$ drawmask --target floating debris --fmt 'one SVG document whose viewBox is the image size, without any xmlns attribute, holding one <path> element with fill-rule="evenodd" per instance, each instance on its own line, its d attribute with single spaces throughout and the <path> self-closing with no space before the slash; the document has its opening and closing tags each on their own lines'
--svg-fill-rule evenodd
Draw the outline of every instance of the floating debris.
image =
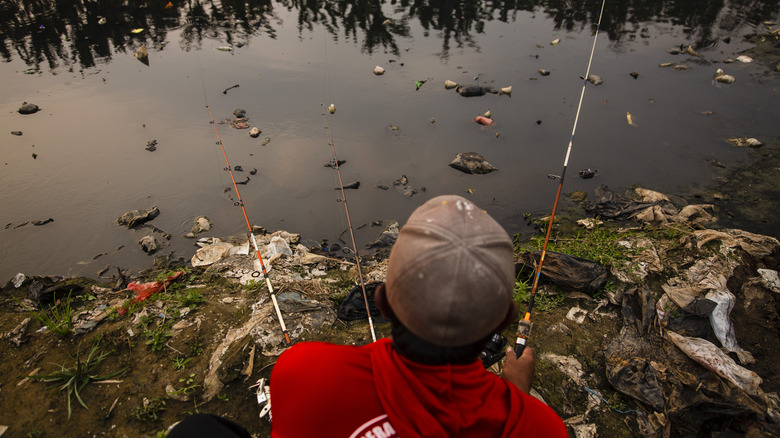
<svg viewBox="0 0 780 438">
<path fill-rule="evenodd" d="M 714 79 L 719 82 L 729 84 L 734 83 L 736 80 L 733 76 L 726 74 L 721 68 L 717 69 L 715 74 Z"/>
<path fill-rule="evenodd" d="M 634 71 L 630 73 L 630 76 L 634 78 L 634 79 L 638 79 L 639 73 L 638 71 Z"/>
<path fill-rule="evenodd" d="M 144 148 L 148 151 L 152 152 L 156 150 L 156 145 L 159 143 L 155 140 L 150 140 L 149 142 L 148 140 L 146 147 Z"/>
<path fill-rule="evenodd" d="M 667 53 L 674 55 L 678 55 L 681 53 L 681 49 L 676 47 L 677 48 L 672 48 L 667 50 Z"/>
<path fill-rule="evenodd" d="M 581 170 L 580 170 L 578 174 L 582 179 L 588 179 L 592 178 L 597 174 L 597 170 L 593 170 L 589 168 Z"/>
<path fill-rule="evenodd" d="M 247 114 L 246 110 L 239 108 L 238 108 L 234 110 L 233 114 L 237 119 L 241 119 L 246 118 L 246 114 Z"/>
<path fill-rule="evenodd" d="M 228 91 L 232 89 L 237 88 L 241 85 L 237 84 L 223 90 L 223 94 L 227 94 L 227 90 Z"/>
<path fill-rule="evenodd" d="M 690 68 L 688 65 L 684 64 L 677 64 L 672 67 L 675 70 L 682 71 L 689 70 Z"/>
<path fill-rule="evenodd" d="M 691 45 L 689 45 L 686 49 L 686 53 L 693 56 L 699 57 L 703 56 L 696 52 Z"/>
<path fill-rule="evenodd" d="M 603 79 L 600 76 L 596 75 L 589 75 L 587 79 L 590 82 L 594 85 L 599 85 L 603 83 Z"/>
<path fill-rule="evenodd" d="M 538 73 L 543 76 L 548 76 L 550 75 L 550 71 L 544 69 L 540 69 L 539 68 Z"/>
<path fill-rule="evenodd" d="M 140 48 L 134 54 L 135 58 L 147 66 L 149 66 L 148 52 L 146 47 L 143 43 Z"/>
<path fill-rule="evenodd" d="M 373 73 L 376 75 L 382 75 L 385 73 L 385 69 L 383 67 L 379 66 L 375 66 L 373 70 Z"/>
<path fill-rule="evenodd" d="M 11 134 L 17 136 L 22 136 L 23 134 L 23 132 L 21 131 L 11 131 Z"/>
<path fill-rule="evenodd" d="M 500 92 L 499 95 L 501 94 L 505 94 L 511 96 L 512 88 L 512 86 L 507 86 L 509 87 L 504 87 L 500 88 Z"/>
<path fill-rule="evenodd" d="M 469 174 L 487 174 L 498 170 L 496 167 L 489 163 L 479 154 L 472 152 L 467 152 L 465 153 L 459 153 L 449 165 L 450 167 Z"/>
<path fill-rule="evenodd" d="M 459 85 L 455 82 L 450 80 L 445 80 L 444 84 L 446 89 L 450 89 L 455 88 Z"/>
<path fill-rule="evenodd" d="M 328 108 L 328 112 L 331 114 L 334 114 L 336 112 L 336 108 L 334 103 L 330 104 Z"/>
<path fill-rule="evenodd" d="M 261 145 L 264 146 L 268 145 L 271 141 L 272 140 L 268 137 L 265 137 Z"/>
<path fill-rule="evenodd" d="M 549 44 L 554 46 L 559 44 L 561 40 L 559 39 L 561 38 L 557 38 L 550 42 L 551 43 Z"/>
<path fill-rule="evenodd" d="M 98 21 L 98 25 L 99 24 L 101 25 L 106 24 L 107 21 L 105 17 L 101 17 Z"/>
<path fill-rule="evenodd" d="M 136 34 L 143 32 L 146 29 L 142 28 L 136 28 L 131 30 L 131 33 Z"/>
<path fill-rule="evenodd" d="M 670 66 L 675 65 L 671 62 L 667 62 L 659 64 L 659 67 L 672 67 Z"/>
<path fill-rule="evenodd" d="M 416 90 L 419 90 L 422 86 L 422 85 L 428 81 L 425 80 L 420 80 L 415 82 L 416 88 Z"/>
<path fill-rule="evenodd" d="M 636 126 L 633 120 L 632 115 L 628 112 L 626 112 L 626 116 L 627 122 L 630 126 Z"/>
<path fill-rule="evenodd" d="M 492 126 L 494 122 L 491 118 L 483 116 L 478 116 L 473 120 L 477 123 L 486 126 Z"/>
<path fill-rule="evenodd" d="M 262 131 L 258 128 L 256 127 L 252 127 L 249 133 L 250 137 L 255 138 L 259 137 Z"/>
<path fill-rule="evenodd" d="M 753 58 L 750 57 L 746 55 L 741 55 L 736 58 L 736 60 L 741 62 L 744 63 L 748 63 L 753 62 Z"/>
<path fill-rule="evenodd" d="M 233 50 L 231 47 L 225 46 L 220 46 L 219 48 L 218 46 L 216 50 L 221 51 L 227 52 L 231 52 Z"/>
<path fill-rule="evenodd" d="M 400 128 L 398 126 L 390 124 L 388 127 L 390 131 L 398 131 Z"/>
<path fill-rule="evenodd" d="M 725 140 L 735 146 L 742 147 L 760 147 L 764 144 L 756 138 L 739 137 L 735 138 L 728 138 Z"/>
<path fill-rule="evenodd" d="M 492 112 L 489 110 L 484 113 L 483 112 L 483 116 L 488 118 L 492 118 Z"/>
</svg>

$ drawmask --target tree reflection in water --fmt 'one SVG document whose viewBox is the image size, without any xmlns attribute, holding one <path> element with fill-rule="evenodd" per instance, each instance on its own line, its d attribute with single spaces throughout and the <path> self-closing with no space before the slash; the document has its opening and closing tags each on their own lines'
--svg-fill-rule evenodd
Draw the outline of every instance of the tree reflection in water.
<svg viewBox="0 0 780 438">
<path fill-rule="evenodd" d="M 393 0 L 389 1 L 355 0 L 230 0 L 214 1 L 152 0 L 145 2 L 120 0 L 6 0 L 0 3 L 0 55 L 5 62 L 10 62 L 15 54 L 34 70 L 39 71 L 44 65 L 55 74 L 58 69 L 90 68 L 101 62 L 110 62 L 114 53 L 133 51 L 143 43 L 156 51 L 164 50 L 169 30 L 180 30 L 180 46 L 185 50 L 197 49 L 204 39 L 217 40 L 224 44 L 240 46 L 261 35 L 275 40 L 281 21 L 275 12 L 280 8 L 297 12 L 297 30 L 302 35 L 321 25 L 334 39 L 345 38 L 360 44 L 362 52 L 370 54 L 378 50 L 399 55 L 397 39 L 410 36 L 410 24 L 416 21 L 428 33 L 433 32 L 443 41 L 440 56 L 445 57 L 452 48 L 475 46 L 474 35 L 483 32 L 487 21 L 513 22 L 520 11 L 542 13 L 552 18 L 557 29 L 592 32 L 601 4 L 601 0 L 547 1 L 513 0 Z M 736 31 L 743 27 L 757 25 L 777 12 L 778 4 L 775 0 L 739 1 L 607 0 L 601 29 L 614 42 L 642 37 L 644 23 L 659 22 L 683 26 L 699 47 L 712 45 L 717 41 L 718 33 Z M 135 34 L 130 31 L 140 28 L 145 31 Z"/>
</svg>

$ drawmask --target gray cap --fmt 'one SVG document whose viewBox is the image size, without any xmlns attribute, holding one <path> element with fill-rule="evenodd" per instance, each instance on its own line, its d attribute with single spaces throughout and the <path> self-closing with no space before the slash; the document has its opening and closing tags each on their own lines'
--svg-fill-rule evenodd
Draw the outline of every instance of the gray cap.
<svg viewBox="0 0 780 438">
<path fill-rule="evenodd" d="M 416 209 L 401 230 L 389 257 L 386 282 L 387 299 L 396 316 L 412 333 L 436 345 L 450 347 L 467 345 L 486 337 L 499 326 L 509 312 L 514 286 L 513 242 L 504 229 L 484 211 L 465 198 L 454 195 L 446 195 L 431 199 Z"/>
</svg>

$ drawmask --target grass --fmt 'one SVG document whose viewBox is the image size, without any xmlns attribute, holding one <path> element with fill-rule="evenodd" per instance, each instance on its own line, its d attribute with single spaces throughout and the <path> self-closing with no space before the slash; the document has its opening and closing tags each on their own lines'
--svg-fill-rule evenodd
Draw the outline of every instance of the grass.
<svg viewBox="0 0 780 438">
<path fill-rule="evenodd" d="M 16 300 L 22 307 L 32 315 L 32 317 L 42 323 L 51 332 L 61 337 L 66 336 L 72 332 L 73 323 L 72 322 L 72 315 L 71 300 L 70 293 L 64 301 L 56 301 L 56 293 L 54 296 L 54 303 L 46 310 L 41 309 L 40 311 L 30 308 L 17 299 Z"/>
<path fill-rule="evenodd" d="M 75 363 L 72 367 L 67 367 L 63 364 L 59 365 L 60 370 L 48 375 L 40 376 L 30 376 L 32 379 L 55 384 L 58 390 L 67 393 L 67 399 L 68 419 L 70 419 L 72 412 L 72 402 L 73 396 L 86 409 L 88 409 L 81 396 L 81 392 L 89 383 L 97 381 L 106 380 L 119 374 L 125 371 L 124 368 L 102 376 L 96 371 L 107 355 L 105 352 L 97 354 L 99 347 L 99 343 L 94 343 L 86 359 L 82 360 L 79 350 L 76 352 Z"/>
</svg>

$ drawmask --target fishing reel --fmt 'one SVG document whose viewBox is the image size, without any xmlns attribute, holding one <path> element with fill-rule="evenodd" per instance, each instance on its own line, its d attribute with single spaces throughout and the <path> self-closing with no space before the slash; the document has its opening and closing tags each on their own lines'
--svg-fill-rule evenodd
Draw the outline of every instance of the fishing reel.
<svg viewBox="0 0 780 438">
<path fill-rule="evenodd" d="M 505 355 L 505 349 L 508 342 L 505 337 L 498 333 L 494 333 L 489 341 L 480 354 L 480 358 L 485 368 L 489 368 L 502 359 Z"/>
</svg>

